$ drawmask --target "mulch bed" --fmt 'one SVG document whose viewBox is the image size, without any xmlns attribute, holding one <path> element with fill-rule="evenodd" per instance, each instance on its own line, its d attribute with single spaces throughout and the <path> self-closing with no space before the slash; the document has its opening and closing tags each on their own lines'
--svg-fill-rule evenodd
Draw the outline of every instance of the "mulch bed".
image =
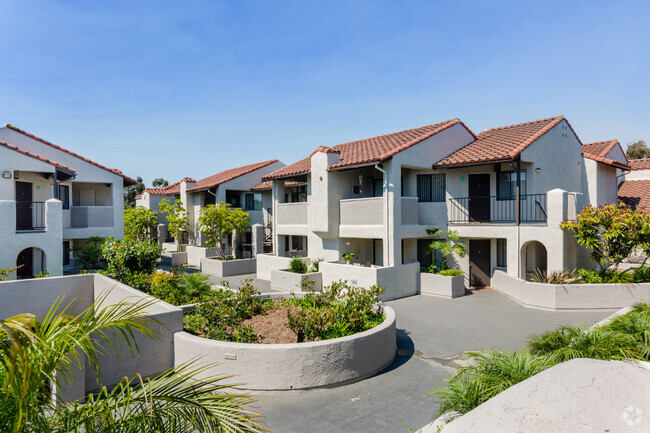
<svg viewBox="0 0 650 433">
<path fill-rule="evenodd" d="M 266 314 L 258 315 L 244 321 L 242 325 L 252 325 L 254 333 L 259 336 L 259 343 L 268 344 L 297 343 L 297 336 L 293 331 L 288 328 L 288 323 L 287 312 L 295 310 L 294 306 L 278 306 L 278 307 L 268 310 Z"/>
</svg>

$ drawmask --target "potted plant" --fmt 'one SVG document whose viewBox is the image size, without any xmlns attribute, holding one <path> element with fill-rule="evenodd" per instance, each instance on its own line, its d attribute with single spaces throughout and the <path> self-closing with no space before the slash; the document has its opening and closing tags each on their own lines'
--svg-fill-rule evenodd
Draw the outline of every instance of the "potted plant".
<svg viewBox="0 0 650 433">
<path fill-rule="evenodd" d="M 217 256 L 201 258 L 200 262 L 202 271 L 222 277 L 256 273 L 256 259 L 234 259 L 234 242 L 227 244 L 228 236 L 234 233 L 243 233 L 250 225 L 250 215 L 240 208 L 234 208 L 229 204 L 221 201 L 216 205 L 208 205 L 200 210 L 200 215 L 197 222 L 197 226 L 204 238 L 205 245 L 210 248 L 214 248 Z"/>
<path fill-rule="evenodd" d="M 456 269 L 449 269 L 448 257 L 454 255 L 462 258 L 466 256 L 467 252 L 467 248 L 465 244 L 459 241 L 458 233 L 452 230 L 448 231 L 443 231 L 439 229 L 427 230 L 427 234 L 435 237 L 427 249 L 427 251 L 438 251 L 442 254 L 440 270 L 433 264 L 428 267 L 420 275 L 420 281 L 421 293 L 451 298 L 462 296 L 465 294 L 465 285 L 463 272 Z"/>
<path fill-rule="evenodd" d="M 347 264 L 351 264 L 352 260 L 356 257 L 356 254 L 353 252 L 349 252 L 342 255 L 342 256 Z"/>
</svg>

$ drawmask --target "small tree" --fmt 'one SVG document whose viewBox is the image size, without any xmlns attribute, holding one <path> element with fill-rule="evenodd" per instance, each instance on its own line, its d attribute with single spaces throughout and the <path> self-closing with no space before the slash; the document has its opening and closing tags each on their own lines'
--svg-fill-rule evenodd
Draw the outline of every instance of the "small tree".
<svg viewBox="0 0 650 433">
<path fill-rule="evenodd" d="M 619 264 L 638 248 L 645 256 L 642 267 L 650 255 L 650 215 L 638 210 L 633 210 L 622 203 L 602 206 L 596 208 L 591 206 L 584 208 L 578 215 L 576 221 L 566 221 L 559 224 L 562 229 L 573 231 L 578 243 L 590 250 L 592 259 L 600 265 L 601 271 L 611 266 L 616 270 Z"/>
<path fill-rule="evenodd" d="M 136 206 L 138 207 L 125 209 L 124 214 L 124 229 L 125 239 L 130 239 L 140 241 L 150 240 L 152 231 L 157 226 L 158 222 L 157 213 L 142 206 Z"/>
<path fill-rule="evenodd" d="M 174 238 L 177 246 L 177 251 L 182 251 L 182 238 L 183 232 L 189 228 L 189 220 L 188 215 L 182 204 L 181 200 L 176 199 L 174 204 L 171 204 L 168 199 L 163 199 L 159 204 L 159 211 L 164 214 L 167 214 L 166 218 L 168 222 L 168 229 Z"/>
<path fill-rule="evenodd" d="M 169 181 L 163 178 L 157 178 L 152 181 L 152 186 L 155 188 L 168 186 L 169 185 Z"/>
<path fill-rule="evenodd" d="M 215 248 L 219 257 L 223 259 L 227 258 L 226 249 L 221 246 L 226 243 L 227 237 L 235 231 L 240 233 L 250 226 L 250 217 L 248 213 L 239 208 L 232 208 L 231 205 L 221 201 L 216 205 L 208 205 L 201 209 L 197 227 L 201 232 L 204 237 L 206 245 L 211 248 Z M 234 255 L 234 246 L 231 246 L 231 255 Z"/>
<path fill-rule="evenodd" d="M 441 252 L 442 256 L 442 263 L 441 265 L 442 269 L 448 269 L 448 264 L 447 260 L 448 256 L 455 255 L 461 258 L 465 257 L 467 252 L 467 248 L 465 244 L 459 241 L 458 232 L 453 230 L 445 231 L 436 228 L 436 229 L 426 231 L 429 236 L 435 236 L 435 238 L 427 248 L 427 253 L 436 250 Z"/>
<path fill-rule="evenodd" d="M 638 141 L 633 143 L 628 144 L 626 155 L 628 159 L 635 159 L 650 158 L 650 149 L 642 139 Z"/>
<path fill-rule="evenodd" d="M 126 208 L 135 207 L 136 200 L 136 196 L 142 194 L 145 188 L 142 178 L 138 176 L 136 180 L 136 184 L 124 188 L 124 207 Z"/>
</svg>

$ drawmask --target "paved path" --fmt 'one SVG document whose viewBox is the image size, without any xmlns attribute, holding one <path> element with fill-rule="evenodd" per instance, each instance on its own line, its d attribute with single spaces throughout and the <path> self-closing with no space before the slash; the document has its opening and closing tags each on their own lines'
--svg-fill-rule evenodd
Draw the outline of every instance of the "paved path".
<svg viewBox="0 0 650 433">
<path fill-rule="evenodd" d="M 262 414 L 268 427 L 277 433 L 340 432 L 407 432 L 410 427 L 415 431 L 429 422 L 436 408 L 436 402 L 423 396 L 433 389 L 440 387 L 453 371 L 453 358 L 461 352 L 491 347 L 513 349 L 522 345 L 530 334 L 553 328 L 559 324 L 592 324 L 607 316 L 611 312 L 553 312 L 523 308 L 499 293 L 485 289 L 455 300 L 416 296 L 388 302 L 397 314 L 398 340 L 398 355 L 395 361 L 387 370 L 376 376 L 357 383 L 331 389 L 306 392 L 300 394 L 260 395 L 257 411 Z"/>
</svg>

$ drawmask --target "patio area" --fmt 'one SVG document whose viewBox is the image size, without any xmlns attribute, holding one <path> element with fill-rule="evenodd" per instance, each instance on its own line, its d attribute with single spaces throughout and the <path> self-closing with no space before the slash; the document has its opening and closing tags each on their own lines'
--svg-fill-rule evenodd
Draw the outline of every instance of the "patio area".
<svg viewBox="0 0 650 433">
<path fill-rule="evenodd" d="M 430 422 L 437 405 L 433 400 L 423 396 L 433 389 L 440 387 L 460 363 L 455 359 L 464 352 L 491 347 L 514 349 L 520 346 L 531 333 L 538 333 L 561 324 L 584 324 L 589 326 L 609 315 L 609 311 L 587 312 L 560 312 L 537 310 L 524 308 L 500 293 L 491 290 L 473 291 L 469 296 L 451 300 L 424 296 L 415 296 L 387 302 L 397 312 L 398 344 L 398 355 L 392 365 L 381 374 L 357 383 L 335 388 L 297 394 L 277 395 L 260 395 L 258 412 L 262 414 L 268 428 L 278 432 L 407 432 L 410 427 L 415 431 Z"/>
</svg>

